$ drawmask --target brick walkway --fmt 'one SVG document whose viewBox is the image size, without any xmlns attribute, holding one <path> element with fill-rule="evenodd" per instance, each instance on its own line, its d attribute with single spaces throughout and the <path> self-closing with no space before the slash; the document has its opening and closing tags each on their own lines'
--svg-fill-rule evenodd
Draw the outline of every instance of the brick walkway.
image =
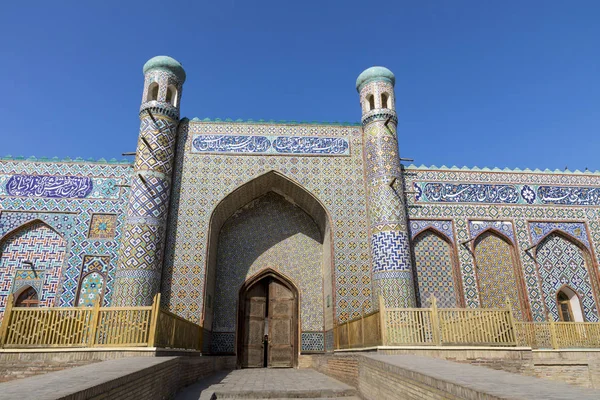
<svg viewBox="0 0 600 400">
<path fill-rule="evenodd" d="M 176 400 L 209 400 L 214 392 L 218 399 L 226 399 L 227 397 L 248 398 L 258 399 L 261 395 L 269 399 L 284 398 L 341 398 L 345 400 L 358 399 L 358 397 L 345 397 L 357 395 L 357 391 L 353 388 L 334 379 L 313 370 L 305 369 L 245 369 L 218 373 L 212 376 L 184 389 L 176 396 Z"/>
</svg>

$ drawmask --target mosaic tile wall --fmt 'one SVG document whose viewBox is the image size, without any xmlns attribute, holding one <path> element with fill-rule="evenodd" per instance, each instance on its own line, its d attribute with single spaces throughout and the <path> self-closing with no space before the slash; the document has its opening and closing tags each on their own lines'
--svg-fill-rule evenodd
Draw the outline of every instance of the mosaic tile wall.
<svg viewBox="0 0 600 400">
<path fill-rule="evenodd" d="M 553 316 L 555 320 L 559 320 L 556 302 L 556 294 L 561 287 L 566 285 L 576 291 L 580 299 L 586 321 L 593 322 L 598 322 L 598 311 L 588 272 L 589 257 L 575 244 L 553 232 L 541 241 L 536 254 L 544 293 L 546 307 Z"/>
<path fill-rule="evenodd" d="M 598 271 L 598 260 L 597 255 L 600 250 L 600 218 L 597 193 L 600 185 L 600 173 L 503 170 L 413 166 L 407 166 L 404 172 L 405 186 L 416 192 L 408 196 L 408 211 L 410 220 L 433 220 L 447 218 L 453 219 L 456 234 L 456 244 L 466 306 L 477 307 L 482 303 L 478 292 L 472 244 L 477 232 L 492 228 L 514 240 L 517 258 L 523 275 L 525 296 L 530 305 L 533 321 L 544 321 L 549 310 L 544 300 L 546 295 L 537 271 L 536 256 L 536 246 L 543 237 L 552 230 L 558 230 L 589 247 L 595 276 Z M 511 224 L 513 233 L 506 227 Z M 481 224 L 479 229 L 472 222 Z"/>
<path fill-rule="evenodd" d="M 506 305 L 506 298 L 508 297 L 512 303 L 516 318 L 523 319 L 523 314 L 520 308 L 520 302 L 518 290 L 519 285 L 515 276 L 514 265 L 512 250 L 509 244 L 497 235 L 495 232 L 487 231 L 478 238 L 475 244 L 476 273 L 478 280 L 481 306 L 487 308 L 504 308 Z"/>
<path fill-rule="evenodd" d="M 438 307 L 443 308 L 451 308 L 458 307 L 457 295 L 453 275 L 453 259 L 452 250 L 448 243 L 437 234 L 431 231 L 426 231 L 416 237 L 413 243 L 413 251 L 415 263 L 416 287 L 417 298 L 421 307 L 430 307 L 431 303 L 430 299 L 432 295 L 436 298 Z"/>
<path fill-rule="evenodd" d="M 277 124 L 185 121 L 181 123 L 176 157 L 172 204 L 162 285 L 163 298 L 168 307 L 178 314 L 195 321 L 201 321 L 205 298 L 201 294 L 205 283 L 208 231 L 211 214 L 219 202 L 238 187 L 272 170 L 277 171 L 315 196 L 329 213 L 333 238 L 334 270 L 334 290 L 332 302 L 336 317 L 342 321 L 359 315 L 363 308 L 371 309 L 371 282 L 370 247 L 368 238 L 366 198 L 363 167 L 362 134 L 359 127 L 346 126 Z M 326 155 L 300 154 L 297 146 L 294 154 L 282 155 L 257 154 L 246 152 L 237 155 L 192 153 L 193 141 L 203 135 L 229 135 L 281 137 L 340 138 L 348 142 L 348 154 L 330 154 Z M 313 346 L 312 338 L 304 346 Z M 219 342 L 213 333 L 212 342 Z M 303 335 L 307 338 L 314 335 Z"/>
<path fill-rule="evenodd" d="M 300 298 L 300 324 L 302 331 L 319 331 L 321 332 L 302 336 L 313 343 L 315 336 L 321 336 L 320 343 L 323 343 L 324 317 L 322 266 L 322 238 L 317 225 L 306 213 L 277 194 L 270 192 L 245 206 L 230 218 L 223 226 L 219 237 L 213 324 L 212 328 L 213 332 L 230 332 L 234 337 L 236 328 L 236 307 L 231 306 L 237 304 L 239 289 L 247 279 L 264 269 L 270 268 L 279 272 L 293 281 L 298 287 Z M 215 342 L 215 348 L 224 346 Z"/>
<path fill-rule="evenodd" d="M 28 228 L 20 228 L 38 220 L 47 232 L 54 231 L 64 243 L 64 257 L 60 274 L 41 295 L 46 298 L 55 297 L 54 304 L 58 306 L 74 306 L 78 293 L 84 261 L 87 255 L 104 256 L 108 260 L 105 271 L 104 305 L 110 305 L 122 226 L 124 203 L 127 197 L 131 169 L 129 163 L 99 160 L 95 162 L 79 160 L 12 159 L 0 159 L 0 237 L 3 244 L 9 240 L 11 232 L 25 232 Z M 13 279 L 36 282 L 35 276 L 27 278 L 29 267 L 17 268 L 20 272 L 13 276 L 11 271 L 1 271 L 5 283 L 0 290 L 0 304 L 4 304 L 11 290 Z M 40 247 L 47 257 L 55 257 L 56 249 Z"/>
<path fill-rule="evenodd" d="M 55 305 L 56 295 L 64 262 L 66 245 L 63 238 L 49 226 L 41 222 L 34 221 L 10 233 L 2 242 L 0 246 L 0 288 L 3 292 L 14 293 L 29 285 L 36 289 L 41 306 L 50 307 Z M 6 297 L 0 297 L 0 307 L 2 311 L 6 306 Z"/>
</svg>

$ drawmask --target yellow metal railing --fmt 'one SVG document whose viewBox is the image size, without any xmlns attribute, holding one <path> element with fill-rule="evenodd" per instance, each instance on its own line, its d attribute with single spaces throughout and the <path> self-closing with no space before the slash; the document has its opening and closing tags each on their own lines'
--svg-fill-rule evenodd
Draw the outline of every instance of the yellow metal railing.
<svg viewBox="0 0 600 400">
<path fill-rule="evenodd" d="M 582 322 L 554 322 L 549 314 L 548 319 L 551 322 L 516 322 L 515 326 L 517 335 L 517 341 L 519 345 L 528 346 L 535 348 L 551 348 L 555 349 L 574 348 L 600 348 L 600 323 Z"/>
<path fill-rule="evenodd" d="M 200 350 L 202 345 L 202 327 L 184 319 L 170 312 L 159 309 L 160 294 L 156 294 L 152 306 L 140 307 L 100 307 L 98 302 L 92 307 L 52 308 L 31 308 L 13 307 L 13 297 L 9 296 L 0 331 L 1 345 L 6 348 L 54 347 L 157 347 Z"/>
<path fill-rule="evenodd" d="M 523 322 L 515 321 L 510 302 L 507 298 L 506 308 L 485 309 L 477 308 L 462 308 L 438 309 L 435 297 L 431 298 L 431 308 L 387 308 L 380 296 L 379 309 L 334 327 L 334 349 L 364 348 L 381 345 L 402 346 L 526 346 L 534 348 L 550 348 L 554 349 L 577 348 L 600 348 L 600 323 L 580 322 L 554 322 L 549 314 L 547 322 Z"/>
</svg>

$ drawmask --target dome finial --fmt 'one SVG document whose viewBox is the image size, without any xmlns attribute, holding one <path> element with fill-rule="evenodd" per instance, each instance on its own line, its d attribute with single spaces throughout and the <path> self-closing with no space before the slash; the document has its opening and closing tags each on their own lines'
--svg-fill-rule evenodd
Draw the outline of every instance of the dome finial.
<svg viewBox="0 0 600 400">
<path fill-rule="evenodd" d="M 176 60 L 168 56 L 155 56 L 149 60 L 144 64 L 143 71 L 144 74 L 151 70 L 162 70 L 167 71 L 173 74 L 184 84 L 186 78 L 186 74 L 181 64 Z"/>
<path fill-rule="evenodd" d="M 362 72 L 358 77 L 356 83 L 356 88 L 359 92 L 366 83 L 374 81 L 386 81 L 390 82 L 393 87 L 395 84 L 395 77 L 393 73 L 388 69 L 384 67 L 380 66 L 375 66 L 367 69 Z"/>
</svg>

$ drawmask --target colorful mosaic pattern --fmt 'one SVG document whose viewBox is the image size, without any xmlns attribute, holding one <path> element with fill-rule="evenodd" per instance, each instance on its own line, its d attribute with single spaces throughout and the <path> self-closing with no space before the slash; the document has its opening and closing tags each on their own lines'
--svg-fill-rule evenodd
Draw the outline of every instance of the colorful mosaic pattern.
<svg viewBox="0 0 600 400">
<path fill-rule="evenodd" d="M 480 233 L 489 229 L 495 230 L 511 240 L 511 241 L 515 242 L 514 232 L 512 223 L 507 221 L 503 221 L 471 220 L 469 223 L 469 228 L 472 238 L 477 237 Z"/>
<path fill-rule="evenodd" d="M 577 245 L 553 232 L 539 244 L 536 254 L 544 293 L 546 308 L 556 321 L 560 320 L 558 314 L 556 302 L 556 294 L 562 286 L 567 285 L 579 295 L 582 305 L 584 315 L 587 321 L 598 322 L 598 312 L 593 293 L 587 268 L 587 257 Z"/>
<path fill-rule="evenodd" d="M 600 188 L 594 187 L 573 187 L 538 185 L 477 184 L 467 183 L 419 182 L 413 182 L 416 193 L 416 200 L 423 202 L 485 203 L 508 204 L 537 204 L 583 206 L 600 206 Z"/>
<path fill-rule="evenodd" d="M 105 254 L 111 256 L 107 277 L 104 299 L 104 305 L 110 304 L 123 218 L 122 210 L 127 196 L 128 187 L 118 185 L 127 185 L 130 178 L 130 165 L 126 163 L 100 161 L 92 162 L 66 160 L 62 162 L 32 160 L 0 160 L 0 238 L 13 231 L 38 220 L 51 227 L 62 236 L 65 242 L 65 252 L 63 266 L 55 291 L 55 306 L 74 306 L 76 299 L 83 259 L 86 254 Z M 57 197 L 21 197 L 7 196 L 3 189 L 3 179 L 15 175 L 66 176 L 86 176 L 92 178 L 94 189 L 88 197 L 81 199 Z M 111 214 L 116 216 L 114 238 L 100 240 L 88 238 L 90 223 L 94 214 Z M 0 289 L 0 298 L 8 296 L 8 291 Z"/>
<path fill-rule="evenodd" d="M 7 298 L 6 294 L 15 291 L 13 285 L 18 284 L 19 279 L 30 280 L 35 278 L 39 274 L 43 276 L 41 291 L 38 295 L 40 306 L 49 307 L 55 305 L 62 270 L 64 265 L 66 244 L 63 238 L 49 226 L 41 222 L 33 222 L 15 231 L 4 238 L 0 244 L 0 269 L 2 273 L 0 277 L 0 291 L 5 294 L 0 297 L 0 309 L 5 309 Z M 28 275 L 23 276 L 26 270 Z"/>
<path fill-rule="evenodd" d="M 481 306 L 485 308 L 502 308 L 506 307 L 506 298 L 508 297 L 513 305 L 513 309 L 517 318 L 522 320 L 522 315 L 518 293 L 518 284 L 514 272 L 511 246 L 494 233 L 489 232 L 485 232 L 477 240 L 475 246 L 475 254 L 477 265 L 477 273 L 479 281 L 479 291 Z"/>
<path fill-rule="evenodd" d="M 77 306 L 82 307 L 92 307 L 98 299 L 101 299 L 104 291 L 105 279 L 103 275 L 97 272 L 91 272 L 83 277 L 80 286 L 80 290 L 78 296 Z"/>
<path fill-rule="evenodd" d="M 87 236 L 91 239 L 114 239 L 116 234 L 117 216 L 116 214 L 93 214 L 91 219 L 89 232 Z"/>
<path fill-rule="evenodd" d="M 160 86 L 157 100 L 142 103 L 140 110 L 140 126 L 134 171 L 127 207 L 127 216 L 122 245 L 119 270 L 116 276 L 115 304 L 123 306 L 150 305 L 154 296 L 160 289 L 165 233 L 169 203 L 172 169 L 175 153 L 176 131 L 179 120 L 179 107 L 183 82 L 170 72 L 152 69 L 145 74 L 143 101 L 150 98 L 148 94 L 149 86 L 156 82 Z M 175 85 L 177 92 L 177 98 L 174 102 L 175 106 L 167 101 L 167 89 L 169 85 Z"/>
<path fill-rule="evenodd" d="M 437 231 L 443 234 L 448 239 L 454 243 L 454 239 L 453 224 L 451 220 L 411 220 L 409 225 L 410 227 L 411 239 L 413 239 L 420 233 L 428 228 L 432 228 Z"/>
<path fill-rule="evenodd" d="M 79 291 L 75 304 L 78 306 L 85 306 L 89 307 L 93 306 L 95 302 L 98 298 L 102 299 L 104 294 L 106 279 L 106 275 L 109 269 L 110 263 L 110 256 L 87 255 L 84 256 L 81 274 Z"/>
<path fill-rule="evenodd" d="M 300 312 L 301 330 L 306 331 L 324 330 L 323 275 L 322 271 L 323 255 L 321 234 L 315 222 L 301 209 L 285 200 L 282 196 L 269 192 L 264 196 L 246 205 L 242 210 L 238 210 L 223 226 L 220 232 L 217 254 L 216 283 L 214 297 L 214 311 L 212 331 L 217 332 L 231 332 L 236 330 L 236 306 L 240 288 L 247 279 L 264 269 L 270 268 L 289 278 L 297 287 L 300 292 Z M 200 291 L 196 290 L 196 298 L 201 296 Z M 198 287 L 200 282 L 194 282 Z"/>
<path fill-rule="evenodd" d="M 437 306 L 443 308 L 451 308 L 458 307 L 457 295 L 453 277 L 453 265 L 451 249 L 448 243 L 437 234 L 431 231 L 427 231 L 418 236 L 413 244 L 413 250 L 415 262 L 414 266 L 416 274 L 416 291 L 418 300 L 421 307 L 430 307 L 431 303 L 430 299 L 433 295 L 437 300 Z"/>
<path fill-rule="evenodd" d="M 588 238 L 587 230 L 585 224 L 581 222 L 530 222 L 530 230 L 533 243 L 538 243 L 552 231 L 560 231 L 576 239 L 591 250 L 591 247 Z"/>
<path fill-rule="evenodd" d="M 414 307 L 416 303 L 410 253 L 410 238 L 408 232 L 404 199 L 404 186 L 401 171 L 396 131 L 397 117 L 393 108 L 377 108 L 370 110 L 363 107 L 362 119 L 364 134 L 365 171 L 367 176 L 369 219 L 372 234 L 371 245 L 374 284 L 378 286 L 376 292 L 382 295 L 387 306 L 392 307 Z M 380 98 L 384 92 L 389 98 L 390 105 L 394 103 L 394 91 L 391 82 L 373 81 L 363 85 L 360 89 L 361 104 L 365 104 L 367 97 L 373 95 L 377 100 L 377 104 L 381 107 Z M 390 278 L 384 274 L 390 272 L 407 272 Z"/>
<path fill-rule="evenodd" d="M 229 135 L 194 135 L 192 143 L 192 153 L 229 153 L 233 154 L 242 153 L 262 154 L 307 155 L 349 155 L 349 142 L 347 138 L 331 137 L 278 136 L 257 136 Z"/>
<path fill-rule="evenodd" d="M 325 348 L 324 339 L 324 332 L 302 332 L 301 337 L 301 352 L 323 352 Z"/>
<path fill-rule="evenodd" d="M 363 141 L 360 129 L 354 126 L 290 125 L 182 121 L 178 135 L 172 203 L 161 292 L 169 308 L 185 318 L 201 322 L 205 298 L 199 289 L 205 286 L 207 248 L 211 213 L 220 201 L 243 185 L 271 171 L 276 171 L 318 199 L 329 214 L 333 241 L 332 246 L 335 268 L 332 272 L 334 289 L 333 306 L 335 317 L 341 320 L 358 316 L 365 305 L 370 310 L 372 294 L 370 259 L 362 149 Z M 193 137 L 197 134 L 218 134 L 327 137 L 347 138 L 350 144 L 348 157 L 314 156 L 272 156 L 266 157 L 243 154 L 232 156 L 228 154 L 196 154 L 191 152 Z M 221 339 L 213 338 L 216 344 Z M 312 331 L 324 329 L 320 327 Z"/>
</svg>

